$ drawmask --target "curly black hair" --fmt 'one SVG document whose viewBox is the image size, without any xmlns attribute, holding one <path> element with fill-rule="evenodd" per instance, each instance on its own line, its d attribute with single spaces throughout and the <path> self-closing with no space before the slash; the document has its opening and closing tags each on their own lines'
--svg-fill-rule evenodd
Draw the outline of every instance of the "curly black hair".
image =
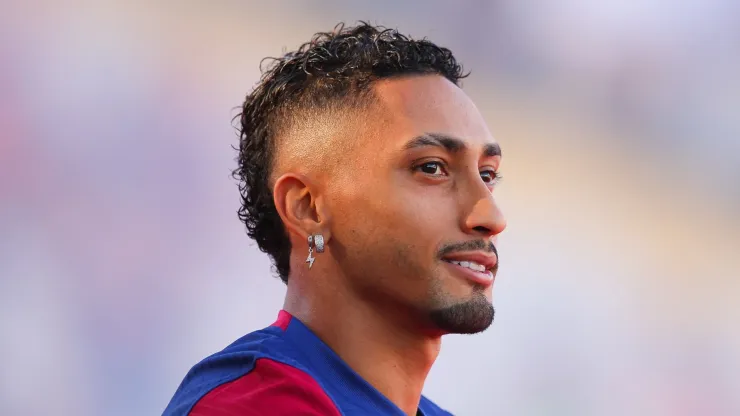
<svg viewBox="0 0 740 416">
<path fill-rule="evenodd" d="M 372 94 L 370 84 L 380 79 L 417 74 L 439 74 L 459 86 L 461 79 L 467 76 L 449 49 L 440 47 L 427 40 L 414 40 L 392 29 L 361 22 L 351 28 L 339 23 L 332 32 L 319 32 L 296 50 L 278 58 L 268 58 L 273 62 L 263 72 L 260 81 L 252 92 L 247 95 L 240 112 L 235 118 L 239 120 L 238 166 L 232 173 L 238 181 L 241 204 L 237 216 L 245 224 L 249 237 L 255 240 L 261 250 L 271 256 L 279 276 L 287 285 L 290 268 L 290 241 L 274 204 L 269 178 L 277 150 L 276 137 L 301 111 L 322 109 L 337 104 L 345 106 Z"/>
</svg>

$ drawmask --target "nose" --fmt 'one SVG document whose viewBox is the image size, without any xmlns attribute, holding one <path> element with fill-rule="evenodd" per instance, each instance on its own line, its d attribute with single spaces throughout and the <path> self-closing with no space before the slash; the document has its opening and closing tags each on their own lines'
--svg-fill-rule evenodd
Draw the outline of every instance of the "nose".
<svg viewBox="0 0 740 416">
<path fill-rule="evenodd" d="M 503 214 L 495 200 L 494 196 L 485 185 L 483 191 L 476 191 L 477 196 L 470 199 L 471 203 L 469 207 L 468 212 L 464 219 L 464 231 L 469 234 L 478 237 L 491 238 L 501 233 L 506 227 L 506 221 Z"/>
</svg>

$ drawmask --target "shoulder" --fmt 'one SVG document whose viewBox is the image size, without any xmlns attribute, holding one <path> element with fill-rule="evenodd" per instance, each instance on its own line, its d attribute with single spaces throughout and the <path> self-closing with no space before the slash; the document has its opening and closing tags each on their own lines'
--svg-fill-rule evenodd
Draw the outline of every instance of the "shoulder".
<svg viewBox="0 0 740 416">
<path fill-rule="evenodd" d="M 431 401 L 431 400 L 424 396 L 422 396 L 420 401 L 419 408 L 425 416 L 451 416 L 453 414 L 443 409 Z"/>
<path fill-rule="evenodd" d="M 281 336 L 282 329 L 275 326 L 248 334 L 223 350 L 201 361 L 190 370 L 178 388 L 162 416 L 177 416 L 276 415 L 339 415 L 335 405 L 320 385 L 311 375 L 310 371 L 295 358 L 299 355 Z"/>
<path fill-rule="evenodd" d="M 212 390 L 198 401 L 192 409 L 188 416 L 219 416 L 286 415 L 321 415 L 331 416 L 340 414 L 332 401 L 317 382 L 307 373 L 289 365 L 266 358 L 257 359 L 252 371 L 235 380 L 221 385 Z"/>
</svg>

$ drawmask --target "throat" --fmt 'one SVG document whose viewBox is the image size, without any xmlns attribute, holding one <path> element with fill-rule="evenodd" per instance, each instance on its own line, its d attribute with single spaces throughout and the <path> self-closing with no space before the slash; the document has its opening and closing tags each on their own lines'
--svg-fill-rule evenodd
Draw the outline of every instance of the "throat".
<svg viewBox="0 0 740 416">
<path fill-rule="evenodd" d="M 302 321 L 352 369 L 375 389 L 408 415 L 422 414 L 418 409 L 422 391 L 427 375 L 438 355 L 442 337 L 430 335 L 398 322 L 398 314 L 386 314 L 375 305 L 367 305 L 362 302 L 357 302 L 350 305 L 334 304 L 331 309 L 315 305 L 311 308 L 299 308 L 309 313 L 303 314 L 300 310 L 288 311 Z"/>
</svg>

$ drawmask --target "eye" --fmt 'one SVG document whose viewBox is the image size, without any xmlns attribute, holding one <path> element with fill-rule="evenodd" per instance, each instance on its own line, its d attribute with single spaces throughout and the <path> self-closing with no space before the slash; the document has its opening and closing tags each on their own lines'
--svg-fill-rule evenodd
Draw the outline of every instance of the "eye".
<svg viewBox="0 0 740 416">
<path fill-rule="evenodd" d="M 435 161 L 427 162 L 418 165 L 415 169 L 420 171 L 428 175 L 435 176 L 443 176 L 447 174 L 442 163 Z"/>
<path fill-rule="evenodd" d="M 480 172 L 481 177 L 486 184 L 489 185 L 494 185 L 500 181 L 502 177 L 499 172 L 498 172 L 494 170 L 485 170 Z"/>
</svg>

